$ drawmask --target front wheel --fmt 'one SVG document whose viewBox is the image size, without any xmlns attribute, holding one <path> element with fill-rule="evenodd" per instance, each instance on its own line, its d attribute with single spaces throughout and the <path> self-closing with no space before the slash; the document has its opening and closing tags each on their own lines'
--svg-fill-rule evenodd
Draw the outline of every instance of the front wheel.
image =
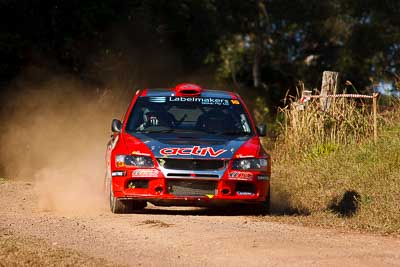
<svg viewBox="0 0 400 267">
<path fill-rule="evenodd" d="M 113 191 L 111 189 L 110 192 L 110 209 L 112 213 L 126 213 L 128 212 L 128 208 L 127 205 L 120 200 L 114 197 Z"/>
<path fill-rule="evenodd" d="M 269 188 L 268 190 L 268 194 L 264 202 L 261 203 L 256 210 L 257 214 L 264 215 L 268 215 L 270 214 L 271 202 L 271 192 Z"/>
<path fill-rule="evenodd" d="M 126 213 L 130 213 L 134 211 L 143 209 L 147 206 L 147 202 L 146 201 L 126 200 L 121 200 L 115 197 L 112 190 L 110 190 L 110 209 L 112 213 L 122 214 Z"/>
</svg>

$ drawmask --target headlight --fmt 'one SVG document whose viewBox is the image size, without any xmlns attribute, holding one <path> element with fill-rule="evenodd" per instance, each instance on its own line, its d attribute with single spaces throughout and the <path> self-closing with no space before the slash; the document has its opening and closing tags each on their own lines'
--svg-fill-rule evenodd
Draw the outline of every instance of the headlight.
<svg viewBox="0 0 400 267">
<path fill-rule="evenodd" d="M 144 167 L 154 167 L 154 164 L 152 158 L 148 156 L 143 156 L 123 155 L 117 155 L 116 158 L 116 166 L 119 167 L 131 166 Z"/>
<path fill-rule="evenodd" d="M 237 160 L 233 160 L 232 166 L 232 170 L 245 170 L 260 169 L 264 169 L 268 164 L 268 163 L 267 159 L 235 159 Z"/>
</svg>

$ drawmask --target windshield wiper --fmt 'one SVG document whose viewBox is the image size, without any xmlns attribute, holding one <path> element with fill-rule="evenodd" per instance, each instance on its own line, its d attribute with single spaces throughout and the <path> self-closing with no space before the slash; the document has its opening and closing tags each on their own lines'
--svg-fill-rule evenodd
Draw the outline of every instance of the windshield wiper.
<svg viewBox="0 0 400 267">
<path fill-rule="evenodd" d="M 225 132 L 221 131 L 217 132 L 219 131 L 208 131 L 207 133 L 219 135 L 223 135 L 236 136 L 234 135 L 242 136 L 246 136 L 251 134 L 252 133 L 245 132 L 229 131 L 231 132 L 227 131 Z"/>
<path fill-rule="evenodd" d="M 170 133 L 174 131 L 174 129 L 163 129 L 161 130 L 150 130 L 136 131 L 136 133 Z"/>
<path fill-rule="evenodd" d="M 231 135 L 246 136 L 251 134 L 247 132 L 246 132 L 223 132 L 218 134 L 223 135 L 229 135 L 233 136 Z"/>
</svg>

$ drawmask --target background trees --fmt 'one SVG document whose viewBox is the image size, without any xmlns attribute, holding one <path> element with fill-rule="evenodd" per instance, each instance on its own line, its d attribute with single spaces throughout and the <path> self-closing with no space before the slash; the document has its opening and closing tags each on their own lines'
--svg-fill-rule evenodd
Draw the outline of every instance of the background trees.
<svg viewBox="0 0 400 267">
<path fill-rule="evenodd" d="M 214 0 L 181 0 L 177 1 L 159 0 L 94 0 L 80 1 L 2 0 L 0 4 L 0 80 L 3 87 L 17 76 L 26 66 L 46 64 L 73 74 L 83 80 L 104 84 L 104 77 L 120 77 L 120 73 L 127 70 L 126 77 L 133 73 L 138 77 L 148 76 L 157 77 L 159 85 L 171 84 L 186 77 L 195 77 L 200 73 L 208 79 L 231 83 L 233 87 L 252 92 L 270 99 L 269 105 L 277 105 L 288 88 L 294 88 L 298 81 L 302 80 L 311 88 L 319 86 L 321 71 L 326 70 L 336 70 L 344 75 L 343 81 L 350 80 L 358 90 L 372 90 L 375 83 L 392 79 L 399 69 L 400 31 L 400 2 L 395 0 L 250 0 L 246 1 Z M 139 84 L 149 83 L 143 80 Z"/>
</svg>

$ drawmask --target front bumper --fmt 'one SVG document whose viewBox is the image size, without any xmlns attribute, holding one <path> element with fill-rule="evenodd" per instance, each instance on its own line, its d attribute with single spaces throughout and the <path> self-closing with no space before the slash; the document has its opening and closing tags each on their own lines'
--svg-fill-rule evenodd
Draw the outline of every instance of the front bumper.
<svg viewBox="0 0 400 267">
<path fill-rule="evenodd" d="M 235 203 L 252 203 L 256 204 L 265 201 L 268 195 L 270 185 L 269 174 L 262 172 L 254 172 L 252 176 L 245 179 L 233 179 L 226 176 L 219 179 L 195 178 L 175 179 L 162 177 L 132 177 L 127 171 L 127 175 L 122 177 L 112 177 L 112 189 L 116 198 L 129 200 L 130 199 L 145 200 L 157 205 L 174 206 L 206 206 L 221 205 Z"/>
</svg>

